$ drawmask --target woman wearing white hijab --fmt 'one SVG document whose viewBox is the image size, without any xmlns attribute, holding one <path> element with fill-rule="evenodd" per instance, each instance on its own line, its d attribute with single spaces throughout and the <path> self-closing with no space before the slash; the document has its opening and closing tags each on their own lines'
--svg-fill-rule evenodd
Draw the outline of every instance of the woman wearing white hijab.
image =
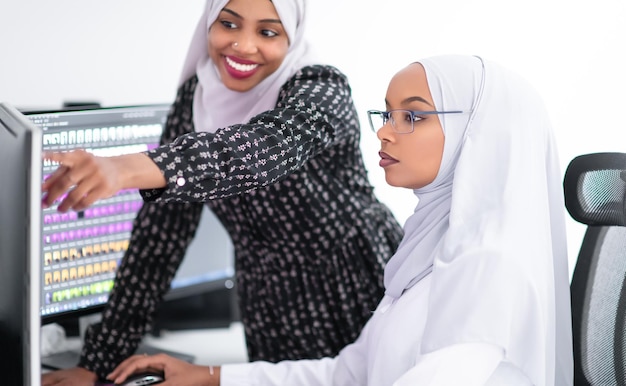
<svg viewBox="0 0 626 386">
<path fill-rule="evenodd" d="M 380 162 L 389 184 L 413 189 L 419 201 L 414 213 L 406 223 L 403 241 L 385 269 L 386 294 L 357 340 L 331 359 L 236 364 L 206 369 L 165 357 L 131 357 L 109 376 L 118 382 L 137 370 L 152 366 L 164 371 L 166 379 L 180 386 L 198 384 L 182 374 L 199 374 L 205 385 L 292 385 L 329 386 L 504 385 L 569 386 L 574 381 L 563 197 L 557 152 L 547 113 L 538 94 L 523 79 L 502 67 L 474 56 L 449 55 L 427 58 L 404 68 L 392 78 L 385 99 L 387 111 L 369 111 L 371 122 L 381 142 Z"/>
<path fill-rule="evenodd" d="M 383 267 L 399 244 L 403 231 L 389 210 L 376 199 L 365 169 L 360 148 L 360 125 L 346 77 L 333 66 L 313 64 L 305 38 L 305 8 L 303 0 L 209 0 L 193 37 L 181 78 L 181 84 L 166 125 L 161 147 L 144 153 L 104 158 L 81 152 L 47 154 L 62 165 L 44 184 L 48 205 L 75 184 L 58 208 L 79 210 L 97 200 L 123 188 L 140 188 L 146 200 L 155 202 L 144 206 L 135 222 L 131 243 L 121 265 L 101 323 L 88 329 L 79 368 L 44 375 L 44 385 L 63 385 L 63 379 L 103 377 L 135 351 L 195 232 L 204 202 L 217 214 L 233 240 L 240 309 L 250 360 L 274 360 L 331 357 L 356 338 L 383 295 Z"/>
</svg>

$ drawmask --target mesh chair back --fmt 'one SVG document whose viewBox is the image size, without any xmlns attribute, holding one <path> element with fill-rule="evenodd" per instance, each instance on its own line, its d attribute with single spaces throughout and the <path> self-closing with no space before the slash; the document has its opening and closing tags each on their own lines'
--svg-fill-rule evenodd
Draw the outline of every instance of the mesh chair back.
<svg viewBox="0 0 626 386">
<path fill-rule="evenodd" d="M 626 385 L 626 344 L 625 340 L 626 316 L 626 215 L 625 211 L 626 175 L 626 153 L 596 153 L 576 157 L 570 163 L 565 173 L 564 186 L 566 208 L 574 219 L 588 226 L 581 247 L 572 278 L 571 289 L 575 372 L 574 377 L 575 385 Z"/>
</svg>

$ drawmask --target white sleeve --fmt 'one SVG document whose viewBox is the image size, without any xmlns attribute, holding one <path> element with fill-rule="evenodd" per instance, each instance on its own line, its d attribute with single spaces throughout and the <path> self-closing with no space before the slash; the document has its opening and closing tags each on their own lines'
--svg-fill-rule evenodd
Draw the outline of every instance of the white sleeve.
<svg viewBox="0 0 626 386">
<path fill-rule="evenodd" d="M 242 364 L 236 364 L 224 365 L 221 367 L 220 386 L 272 386 L 295 385 L 323 386 L 331 384 L 336 360 L 331 358 L 324 358 L 317 360 L 283 361 L 276 363 L 264 362 L 260 361 Z"/>
<path fill-rule="evenodd" d="M 260 361 L 242 364 L 223 365 L 221 369 L 220 386 L 282 386 L 287 385 L 310 386 L 349 386 L 365 384 L 367 380 L 367 359 L 366 342 L 369 329 L 367 322 L 361 333 L 355 342 L 347 346 L 334 358 L 324 358 L 317 360 L 282 361 L 278 363 L 264 362 Z"/>
<path fill-rule="evenodd" d="M 450 346 L 422 356 L 413 368 L 408 371 L 392 385 L 395 386 L 433 386 L 454 385 L 475 386 L 498 385 L 505 384 L 509 386 L 526 385 L 531 384 L 521 370 L 505 360 L 503 349 L 494 345 L 482 343 L 469 343 Z"/>
</svg>

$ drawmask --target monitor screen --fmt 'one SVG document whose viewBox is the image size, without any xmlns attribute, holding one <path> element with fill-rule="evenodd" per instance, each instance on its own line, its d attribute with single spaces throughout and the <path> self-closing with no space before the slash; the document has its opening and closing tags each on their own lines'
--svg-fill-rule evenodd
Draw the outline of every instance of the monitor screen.
<svg viewBox="0 0 626 386">
<path fill-rule="evenodd" d="M 115 274 L 128 247 L 134 218 L 144 202 L 137 190 L 124 190 L 109 198 L 98 201 L 84 211 L 60 213 L 55 206 L 42 210 L 42 235 L 41 260 L 42 274 L 41 313 L 44 323 L 54 322 L 69 316 L 78 316 L 101 311 L 113 285 Z M 97 155 L 110 156 L 144 151 L 158 146 L 169 108 L 168 104 L 78 109 L 55 111 L 25 112 L 26 116 L 43 131 L 43 150 L 65 151 L 80 148 Z M 167 295 L 171 298 L 191 295 L 199 292 L 231 285 L 233 276 L 233 250 L 229 236 L 221 224 L 206 206 L 198 232 L 211 237 L 199 237 L 191 244 Z M 43 164 L 44 178 L 55 170 L 58 166 L 46 160 Z"/>
<path fill-rule="evenodd" d="M 28 122 L 15 108 L 0 102 L 0 179 L 2 186 L 0 197 L 0 282 L 2 286 L 0 293 L 0 346 L 3 353 L 0 368 L 2 379 L 0 384 L 34 386 L 40 384 L 40 328 L 39 307 L 40 303 L 39 276 L 41 228 L 40 222 L 41 208 L 41 131 Z"/>
</svg>

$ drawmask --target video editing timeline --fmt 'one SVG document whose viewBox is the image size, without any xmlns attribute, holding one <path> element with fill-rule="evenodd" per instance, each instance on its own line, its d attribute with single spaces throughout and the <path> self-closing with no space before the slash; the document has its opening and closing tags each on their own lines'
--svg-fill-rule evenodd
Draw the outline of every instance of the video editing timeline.
<svg viewBox="0 0 626 386">
<path fill-rule="evenodd" d="M 84 211 L 60 213 L 55 205 L 42 211 L 42 268 L 42 317 L 89 308 L 105 303 L 113 284 L 116 271 L 125 252 L 128 248 L 133 221 L 143 202 L 137 190 L 124 190 L 109 198 L 98 201 Z M 167 111 L 164 107 L 149 109 L 136 109 L 130 108 L 103 109 L 34 114 L 26 115 L 33 123 L 43 128 L 43 151 L 65 151 L 80 148 L 97 155 L 110 156 L 143 151 L 157 146 L 160 138 Z M 47 177 L 59 166 L 51 161 L 43 161 L 43 177 Z"/>
</svg>

